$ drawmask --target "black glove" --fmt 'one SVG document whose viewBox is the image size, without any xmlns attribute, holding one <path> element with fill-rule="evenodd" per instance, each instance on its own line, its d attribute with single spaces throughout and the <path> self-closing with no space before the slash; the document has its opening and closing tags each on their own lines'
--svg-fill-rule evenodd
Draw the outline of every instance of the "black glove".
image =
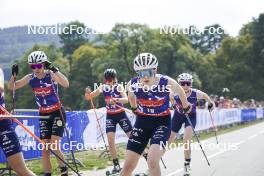
<svg viewBox="0 0 264 176">
<path fill-rule="evenodd" d="M 59 71 L 60 70 L 51 63 L 52 62 L 46 61 L 45 64 L 45 68 L 50 70 L 54 72 L 55 73 Z"/>
<path fill-rule="evenodd" d="M 208 106 L 208 110 L 211 112 L 213 109 L 213 103 L 209 103 Z"/>
<path fill-rule="evenodd" d="M 191 108 L 191 104 L 190 106 L 189 104 L 187 108 L 183 108 L 184 115 L 185 114 L 187 114 Z"/>
<path fill-rule="evenodd" d="M 12 75 L 14 76 L 18 75 L 19 69 L 18 65 L 17 64 L 13 64 L 12 67 Z"/>
</svg>

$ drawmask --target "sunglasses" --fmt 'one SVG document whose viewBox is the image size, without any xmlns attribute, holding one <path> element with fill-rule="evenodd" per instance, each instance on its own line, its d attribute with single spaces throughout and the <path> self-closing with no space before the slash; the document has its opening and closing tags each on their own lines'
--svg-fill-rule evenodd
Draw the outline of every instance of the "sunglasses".
<svg viewBox="0 0 264 176">
<path fill-rule="evenodd" d="M 40 69 L 44 66 L 41 64 L 33 64 L 29 67 L 31 67 L 31 69 Z"/>
<path fill-rule="evenodd" d="M 181 86 L 186 86 L 184 85 L 188 86 L 191 86 L 191 82 L 187 81 L 182 81 L 184 82 L 179 82 Z"/>
<path fill-rule="evenodd" d="M 152 69 L 147 69 L 149 70 L 144 70 L 138 71 L 138 76 L 141 78 L 148 77 L 152 77 L 154 75 L 155 71 Z"/>
</svg>

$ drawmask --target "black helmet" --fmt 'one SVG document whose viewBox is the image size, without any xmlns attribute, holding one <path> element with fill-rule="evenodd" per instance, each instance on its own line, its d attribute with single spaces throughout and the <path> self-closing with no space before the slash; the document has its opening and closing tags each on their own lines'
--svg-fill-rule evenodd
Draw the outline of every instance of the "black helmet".
<svg viewBox="0 0 264 176">
<path fill-rule="evenodd" d="M 104 72 L 104 76 L 105 80 L 111 80 L 116 79 L 117 73 L 115 69 L 109 68 L 111 69 L 106 69 Z"/>
</svg>

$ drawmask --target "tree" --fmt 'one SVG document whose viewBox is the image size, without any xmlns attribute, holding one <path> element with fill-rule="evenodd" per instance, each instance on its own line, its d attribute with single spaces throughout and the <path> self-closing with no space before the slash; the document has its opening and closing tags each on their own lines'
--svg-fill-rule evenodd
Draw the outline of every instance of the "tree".
<svg viewBox="0 0 264 176">
<path fill-rule="evenodd" d="M 188 30 L 193 32 L 191 33 L 189 33 L 189 37 L 192 43 L 192 46 L 199 51 L 204 54 L 211 53 L 215 53 L 218 47 L 219 48 L 220 46 L 222 41 L 227 35 L 222 27 L 218 24 L 214 24 L 214 25 L 207 26 L 202 30 L 204 31 L 200 31 L 194 26 L 190 26 L 190 30 Z"/>
<path fill-rule="evenodd" d="M 75 50 L 72 56 L 73 56 L 72 75 L 70 82 L 70 87 L 67 92 L 67 106 L 68 106 L 72 109 L 76 109 L 76 110 L 85 108 L 85 102 L 86 102 L 84 98 L 85 88 L 87 86 L 91 86 L 93 90 L 94 88 L 94 83 L 98 83 L 102 82 L 102 70 L 104 69 L 102 65 L 98 65 L 94 65 L 94 62 L 98 62 L 103 64 L 103 65 L 107 65 L 107 60 L 105 58 L 106 52 L 104 49 L 96 48 L 88 44 L 86 44 L 81 46 L 76 50 Z"/>
<path fill-rule="evenodd" d="M 88 37 L 86 32 L 85 31 L 87 30 L 86 26 L 82 23 L 78 21 L 74 21 L 69 23 L 64 27 L 64 33 L 63 31 L 60 35 L 59 33 L 60 41 L 63 45 L 61 49 L 62 49 L 63 55 L 64 56 L 69 59 L 70 67 L 70 71 L 72 67 L 72 58 L 71 56 L 76 49 L 80 46 L 87 42 L 88 42 Z"/>
</svg>

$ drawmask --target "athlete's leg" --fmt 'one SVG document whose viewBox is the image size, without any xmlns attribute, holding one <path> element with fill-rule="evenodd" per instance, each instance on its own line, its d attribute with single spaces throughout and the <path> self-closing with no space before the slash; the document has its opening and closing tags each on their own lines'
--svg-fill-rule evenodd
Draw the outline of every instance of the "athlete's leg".
<svg viewBox="0 0 264 176">
<path fill-rule="evenodd" d="M 48 147 L 48 146 L 50 142 L 50 140 L 48 139 L 43 139 L 43 140 L 46 144 L 46 146 L 43 146 L 42 155 L 42 163 L 43 169 L 45 174 L 51 174 L 52 167 L 50 159 L 50 152 L 47 147 Z"/>
<path fill-rule="evenodd" d="M 9 164 L 12 168 L 18 175 L 25 176 L 32 176 L 34 175 L 26 166 L 20 147 L 20 145 L 17 134 L 15 133 L 14 129 L 11 125 L 11 120 L 5 119 L 0 121 L 0 148 L 2 148 L 4 153 L 7 158 Z"/>
<path fill-rule="evenodd" d="M 149 129 L 144 128 L 147 123 L 145 120 L 140 117 L 136 121 L 132 131 L 131 132 L 130 138 L 129 138 L 127 146 L 127 150 L 125 158 L 125 162 L 122 170 L 121 173 L 122 176 L 130 176 L 135 168 L 141 155 L 143 152 L 151 136 L 151 131 L 147 130 Z"/>
<path fill-rule="evenodd" d="M 148 156 L 147 161 L 150 175 L 153 176 L 160 176 L 161 174 L 160 165 L 159 167 L 159 162 L 162 156 L 165 152 L 164 148 L 161 146 L 157 144 L 152 144 L 149 149 L 148 152 Z"/>
<path fill-rule="evenodd" d="M 60 143 L 61 137 L 53 135 L 52 134 L 51 139 L 50 144 L 51 142 L 52 147 L 51 147 L 55 154 L 57 154 L 60 158 L 64 160 L 64 156 L 60 149 Z M 60 167 L 64 167 L 65 165 L 61 160 L 57 158 L 58 163 Z"/>
<path fill-rule="evenodd" d="M 42 156 L 42 165 L 44 173 L 44 174 L 48 176 L 51 175 L 52 167 L 50 159 L 50 151 L 48 149 L 48 145 L 50 144 L 51 132 L 52 123 L 52 119 L 40 119 L 39 123 L 40 129 L 40 139 L 44 141 L 46 145 L 44 147 L 43 145 Z M 41 114 L 40 112 L 40 115 L 47 115 L 45 114 Z"/>
<path fill-rule="evenodd" d="M 185 128 L 184 133 L 183 141 L 184 145 L 184 153 L 185 161 L 187 158 L 187 160 L 191 158 L 191 141 L 193 132 L 191 126 L 189 126 Z"/>
<path fill-rule="evenodd" d="M 118 160 L 116 148 L 115 143 L 115 138 L 116 126 L 120 118 L 118 115 L 118 114 L 113 115 L 107 114 L 106 121 L 106 128 L 107 138 L 109 146 L 109 151 L 111 155 L 113 163 L 114 169 L 113 167 L 112 173 L 120 172 L 120 167 L 119 160 Z"/>
<path fill-rule="evenodd" d="M 120 114 L 122 118 L 120 119 L 118 123 L 119 123 L 120 127 L 121 127 L 128 137 L 129 138 L 131 134 L 132 129 L 132 125 L 125 112 L 124 112 Z"/>
<path fill-rule="evenodd" d="M 17 174 L 19 176 L 35 176 L 35 174 L 27 168 L 25 163 L 24 160 L 23 156 L 21 152 L 20 152 L 18 153 L 17 153 L 8 157 L 7 159 L 9 164 L 12 168 Z"/>
<path fill-rule="evenodd" d="M 148 152 L 148 156 L 147 160 L 150 174 L 152 176 L 160 176 L 161 174 L 160 165 L 159 167 L 159 162 L 162 156 L 165 152 L 166 148 L 166 143 L 167 145 L 170 136 L 171 130 L 171 122 L 170 115 L 166 117 L 162 117 L 165 119 L 160 120 L 160 125 L 155 128 L 152 135 L 150 143 L 151 144 Z"/>
<path fill-rule="evenodd" d="M 183 123 L 184 123 L 186 117 L 178 112 L 178 111 L 175 110 L 173 117 L 171 121 L 171 134 L 169 139 L 168 144 L 172 144 L 170 143 L 174 142 L 175 138 L 176 138 L 177 134 L 181 128 Z"/>
<path fill-rule="evenodd" d="M 64 162 L 65 160 L 65 159 L 60 147 L 60 141 L 63 136 L 64 131 L 66 124 L 66 115 L 63 107 L 62 109 L 51 113 L 52 124 L 51 131 L 51 138 L 50 142 L 52 146 L 53 147 L 51 147 L 55 154 L 59 156 Z M 61 176 L 67 176 L 68 174 L 68 170 L 66 165 L 58 158 L 56 158 L 60 168 L 61 174 Z M 65 119 L 62 119 L 63 118 Z"/>
<path fill-rule="evenodd" d="M 191 141 L 193 132 L 191 127 L 189 123 L 186 118 L 185 124 L 184 135 L 183 139 L 184 147 L 184 156 L 185 160 L 184 165 L 184 175 L 188 176 L 189 175 L 191 174 L 190 161 L 191 163 Z M 191 123 L 195 129 L 196 123 L 196 114 L 192 114 L 190 115 L 189 115 Z"/>
<path fill-rule="evenodd" d="M 130 176 L 135 168 L 136 168 L 139 158 L 140 158 L 140 154 L 137 153 L 129 150 L 127 150 L 126 153 L 125 158 L 125 162 L 121 172 L 120 176 Z"/>
<path fill-rule="evenodd" d="M 109 132 L 108 131 L 107 136 L 109 147 L 109 151 L 113 160 L 116 159 L 117 159 L 117 154 L 115 144 L 115 132 Z"/>
</svg>

